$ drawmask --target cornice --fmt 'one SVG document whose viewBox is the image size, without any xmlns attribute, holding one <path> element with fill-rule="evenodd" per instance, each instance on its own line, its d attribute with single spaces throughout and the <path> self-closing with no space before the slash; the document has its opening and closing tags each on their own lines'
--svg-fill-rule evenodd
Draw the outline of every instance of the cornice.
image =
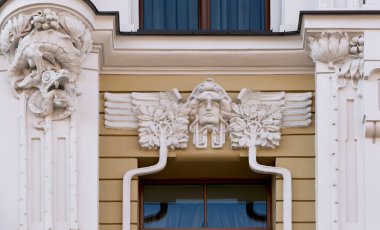
<svg viewBox="0 0 380 230">
<path fill-rule="evenodd" d="M 280 32 L 224 33 L 176 33 L 156 34 L 137 32 L 126 32 L 120 30 L 119 12 L 113 11 L 99 11 L 90 0 L 82 0 L 82 9 L 88 9 L 81 17 L 88 18 L 88 23 L 93 29 L 93 45 L 99 48 L 101 73 L 124 74 L 145 74 L 149 73 L 160 74 L 186 74 L 196 72 L 200 74 L 223 74 L 224 70 L 233 69 L 236 74 L 260 74 L 264 73 L 277 74 L 290 73 L 294 68 L 294 74 L 309 74 L 314 72 L 314 65 L 307 53 L 308 49 L 305 38 L 311 33 L 334 29 L 334 30 L 360 33 L 364 30 L 362 25 L 368 25 L 367 21 L 362 21 L 360 25 L 355 28 L 348 28 L 350 23 L 344 23 L 342 19 L 348 17 L 360 22 L 356 16 L 369 15 L 376 15 L 380 17 L 380 11 L 359 10 L 355 11 L 305 11 L 301 12 L 297 31 Z M 327 15 L 334 16 L 334 28 L 322 28 L 329 25 L 319 23 L 320 20 L 328 20 Z M 11 0 L 0 0 L 0 7 L 6 7 Z M 82 13 L 76 11 L 77 16 Z M 315 15 L 324 16 L 315 18 Z M 371 24 L 371 28 L 377 25 Z"/>
</svg>

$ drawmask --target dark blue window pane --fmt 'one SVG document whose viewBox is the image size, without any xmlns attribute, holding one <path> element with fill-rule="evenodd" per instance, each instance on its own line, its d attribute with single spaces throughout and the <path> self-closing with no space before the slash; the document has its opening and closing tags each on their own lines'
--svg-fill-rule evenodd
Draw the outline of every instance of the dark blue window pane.
<svg viewBox="0 0 380 230">
<path fill-rule="evenodd" d="M 202 228 L 204 225 L 204 210 L 203 187 L 202 185 L 154 185 L 148 186 L 144 186 L 144 228 Z"/>
<path fill-rule="evenodd" d="M 207 228 L 247 228 L 252 227 L 263 228 L 267 227 L 267 218 L 266 187 L 263 185 L 207 185 Z"/>
<path fill-rule="evenodd" d="M 144 0 L 144 30 L 198 30 L 198 0 Z"/>
<path fill-rule="evenodd" d="M 265 30 L 265 0 L 211 0 L 211 30 L 247 30 L 256 31 Z"/>
</svg>

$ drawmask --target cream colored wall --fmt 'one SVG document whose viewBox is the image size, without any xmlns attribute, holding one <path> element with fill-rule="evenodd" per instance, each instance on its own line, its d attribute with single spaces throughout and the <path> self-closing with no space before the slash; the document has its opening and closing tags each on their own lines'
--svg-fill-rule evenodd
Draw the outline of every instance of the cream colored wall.
<svg viewBox="0 0 380 230">
<path fill-rule="evenodd" d="M 138 92 L 163 91 L 173 88 L 178 88 L 185 100 L 196 85 L 203 81 L 206 77 L 211 77 L 225 88 L 234 101 L 241 88 L 264 91 L 280 91 L 295 92 L 314 91 L 314 77 L 310 75 L 240 75 L 207 76 L 191 75 L 186 76 L 140 75 L 101 75 L 100 80 L 100 118 L 99 122 L 100 132 L 99 160 L 100 170 L 100 196 L 99 200 L 100 210 L 100 230 L 120 230 L 122 222 L 122 176 L 128 169 L 154 164 L 158 155 L 156 151 L 144 151 L 139 148 L 137 132 L 108 129 L 104 127 L 104 118 L 103 96 L 104 92 Z M 259 163 L 280 166 L 291 170 L 293 178 L 293 230 L 315 230 L 314 158 L 314 124 L 309 128 L 282 129 L 282 138 L 280 147 L 274 150 L 262 150 L 258 151 Z M 170 151 L 168 164 L 165 170 L 157 174 L 150 176 L 150 178 L 171 178 L 175 177 L 184 178 L 198 177 L 211 178 L 222 178 L 227 177 L 234 178 L 265 177 L 261 175 L 257 175 L 248 169 L 247 150 L 231 150 L 228 140 L 226 146 L 221 150 L 210 149 L 204 150 L 197 150 L 190 144 L 186 151 L 180 150 Z M 276 178 L 274 199 L 275 209 L 275 224 L 276 230 L 282 230 L 282 216 L 281 178 Z M 132 229 L 138 229 L 138 182 L 134 179 L 132 191 L 132 213 L 131 217 Z"/>
</svg>

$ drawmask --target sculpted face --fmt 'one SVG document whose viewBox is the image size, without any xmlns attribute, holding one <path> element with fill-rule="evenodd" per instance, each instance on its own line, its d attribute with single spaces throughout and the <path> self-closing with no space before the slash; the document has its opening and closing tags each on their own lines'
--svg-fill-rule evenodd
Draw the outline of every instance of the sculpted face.
<svg viewBox="0 0 380 230">
<path fill-rule="evenodd" d="M 200 102 L 198 109 L 199 124 L 202 126 L 211 124 L 214 125 L 219 125 L 220 107 L 219 102 L 211 99 L 212 98 L 207 98 L 209 99 Z"/>
</svg>

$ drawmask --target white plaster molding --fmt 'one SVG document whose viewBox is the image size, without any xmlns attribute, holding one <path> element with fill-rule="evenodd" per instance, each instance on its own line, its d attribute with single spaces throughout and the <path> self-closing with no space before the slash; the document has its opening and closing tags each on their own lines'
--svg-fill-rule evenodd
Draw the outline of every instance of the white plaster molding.
<svg viewBox="0 0 380 230">
<path fill-rule="evenodd" d="M 10 60 L 10 66 L 7 73 L 14 95 L 20 99 L 20 108 L 24 108 L 26 101 L 30 113 L 23 109 L 20 110 L 20 180 L 20 229 L 29 229 L 31 221 L 31 211 L 26 207 L 28 204 L 27 200 L 34 199 L 27 194 L 32 193 L 24 183 L 27 176 L 26 166 L 23 162 L 26 157 L 25 145 L 27 137 L 26 132 L 31 120 L 26 117 L 32 115 L 33 125 L 36 129 L 44 129 L 44 146 L 42 151 L 44 155 L 44 162 L 41 166 L 44 170 L 44 178 L 38 183 L 43 183 L 44 189 L 40 191 L 44 206 L 41 207 L 43 228 L 48 229 L 56 228 L 60 225 L 53 215 L 58 211 L 64 212 L 68 209 L 67 229 L 78 229 L 77 198 L 77 130 L 75 116 L 78 78 L 81 70 L 80 66 L 81 62 L 91 50 L 92 43 L 90 29 L 86 27 L 84 23 L 65 11 L 57 11 L 46 8 L 31 11 L 27 9 L 8 19 L 3 25 L 0 36 L 0 51 Z M 60 210 L 54 199 L 55 194 L 53 186 L 54 177 L 53 156 L 55 145 L 53 141 L 54 133 L 52 127 L 54 121 L 63 120 L 71 116 L 70 147 L 70 160 L 63 165 L 70 165 L 66 172 L 70 172 L 67 179 L 70 183 L 66 200 L 70 200 L 64 210 Z M 65 151 L 66 147 L 61 145 L 62 149 L 56 151 Z"/>
</svg>

